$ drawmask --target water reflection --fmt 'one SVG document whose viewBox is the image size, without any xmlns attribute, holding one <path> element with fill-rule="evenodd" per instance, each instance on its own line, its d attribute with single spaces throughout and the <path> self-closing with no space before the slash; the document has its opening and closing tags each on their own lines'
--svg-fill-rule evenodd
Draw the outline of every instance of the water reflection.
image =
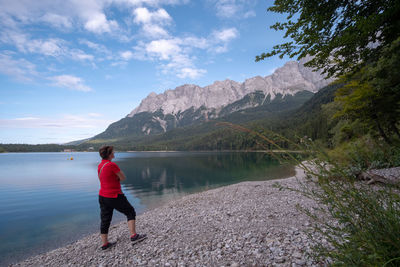
<svg viewBox="0 0 400 267">
<path fill-rule="evenodd" d="M 153 152 L 139 157 L 121 154 L 119 158 L 116 162 L 127 176 L 127 180 L 123 183 L 124 191 L 131 194 L 140 199 L 142 204 L 148 208 L 160 205 L 172 199 L 191 193 L 209 189 L 224 185 L 236 183 L 241 181 L 274 179 L 288 177 L 294 175 L 294 168 L 290 166 L 283 166 L 266 154 L 260 153 L 198 153 L 200 152 L 186 153 L 177 152 L 171 153 L 157 153 Z"/>
</svg>

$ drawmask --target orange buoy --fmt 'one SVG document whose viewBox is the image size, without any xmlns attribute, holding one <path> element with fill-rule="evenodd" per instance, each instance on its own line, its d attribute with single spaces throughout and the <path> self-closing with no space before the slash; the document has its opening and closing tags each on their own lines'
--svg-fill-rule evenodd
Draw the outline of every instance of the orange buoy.
<svg viewBox="0 0 400 267">
<path fill-rule="evenodd" d="M 73 157 L 71 157 L 70 160 L 73 160 Z"/>
</svg>

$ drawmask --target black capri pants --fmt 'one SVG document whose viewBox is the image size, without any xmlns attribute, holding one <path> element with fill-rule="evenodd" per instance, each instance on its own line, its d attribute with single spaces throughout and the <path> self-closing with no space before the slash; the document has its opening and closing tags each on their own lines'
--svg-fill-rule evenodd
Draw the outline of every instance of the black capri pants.
<svg viewBox="0 0 400 267">
<path fill-rule="evenodd" d="M 101 219 L 101 223 L 100 228 L 101 234 L 108 234 L 108 232 L 112 218 L 114 208 L 125 215 L 126 215 L 128 221 L 131 220 L 135 220 L 136 216 L 135 210 L 132 206 L 128 201 L 124 194 L 118 194 L 118 198 L 110 198 L 104 197 L 99 195 L 99 201 L 101 213 L 100 215 Z"/>
</svg>

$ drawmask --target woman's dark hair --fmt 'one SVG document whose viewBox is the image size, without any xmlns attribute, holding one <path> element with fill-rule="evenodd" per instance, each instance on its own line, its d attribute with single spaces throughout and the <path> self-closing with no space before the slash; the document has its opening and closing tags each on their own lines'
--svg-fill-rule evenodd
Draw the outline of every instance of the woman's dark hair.
<svg viewBox="0 0 400 267">
<path fill-rule="evenodd" d="M 108 159 L 111 154 L 112 153 L 114 148 L 112 147 L 114 146 L 109 146 L 105 145 L 103 146 L 99 149 L 99 153 L 102 159 Z"/>
</svg>

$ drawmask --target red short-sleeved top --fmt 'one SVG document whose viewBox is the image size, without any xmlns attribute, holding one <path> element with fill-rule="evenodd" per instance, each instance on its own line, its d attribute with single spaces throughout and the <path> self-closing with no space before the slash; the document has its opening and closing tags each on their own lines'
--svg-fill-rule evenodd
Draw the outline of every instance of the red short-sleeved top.
<svg viewBox="0 0 400 267">
<path fill-rule="evenodd" d="M 99 174 L 101 170 L 101 174 L 99 176 L 100 184 L 100 186 L 99 195 L 104 197 L 111 198 L 117 198 L 119 193 L 120 194 L 124 194 L 122 192 L 120 183 L 119 178 L 116 174 L 121 171 L 117 164 L 114 163 L 109 160 L 102 160 L 100 164 L 98 166 L 98 174 Z M 102 171 L 101 169 L 102 167 L 103 167 Z"/>
</svg>

